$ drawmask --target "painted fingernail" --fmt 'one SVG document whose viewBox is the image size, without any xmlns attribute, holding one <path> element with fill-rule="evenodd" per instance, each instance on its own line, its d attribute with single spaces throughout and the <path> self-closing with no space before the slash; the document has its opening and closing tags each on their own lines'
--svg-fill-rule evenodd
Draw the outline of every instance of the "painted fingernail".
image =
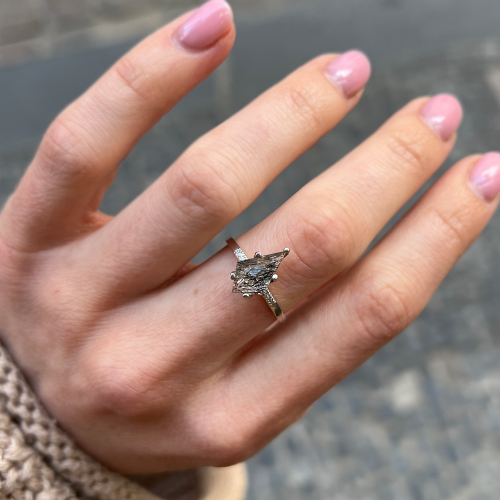
<svg viewBox="0 0 500 500">
<path fill-rule="evenodd" d="M 486 201 L 491 201 L 500 193 L 500 153 L 496 152 L 490 152 L 492 153 L 485 154 L 478 162 L 470 173 L 469 176 L 469 180 L 475 192 L 481 196 Z"/>
<path fill-rule="evenodd" d="M 371 65 L 369 60 L 366 55 L 359 51 L 353 50 L 345 53 L 336 58 L 326 69 L 327 76 L 336 87 L 347 97 L 351 97 L 364 87 L 370 78 L 371 70 Z"/>
<path fill-rule="evenodd" d="M 225 0 L 212 0 L 199 7 L 179 29 L 176 34 L 177 39 L 182 46 L 192 50 L 202 50 L 208 48 L 221 38 L 231 27 L 233 20 L 233 14 L 230 6 Z"/>
<path fill-rule="evenodd" d="M 454 96 L 447 94 L 439 94 L 430 99 L 421 110 L 421 116 L 431 129 L 444 141 L 449 140 L 458 129 L 462 120 L 463 112 L 460 102 Z"/>
</svg>

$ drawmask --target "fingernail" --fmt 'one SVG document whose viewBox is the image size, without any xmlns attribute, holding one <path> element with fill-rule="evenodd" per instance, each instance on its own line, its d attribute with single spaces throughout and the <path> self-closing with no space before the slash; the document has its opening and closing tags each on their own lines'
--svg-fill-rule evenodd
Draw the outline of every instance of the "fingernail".
<svg viewBox="0 0 500 500">
<path fill-rule="evenodd" d="M 448 94 L 439 94 L 430 99 L 421 110 L 421 116 L 431 129 L 444 141 L 450 139 L 459 127 L 462 120 L 463 113 L 461 105 L 457 99 L 453 96 Z"/>
<path fill-rule="evenodd" d="M 500 153 L 496 152 L 491 152 L 483 156 L 475 166 L 469 175 L 469 180 L 475 192 L 481 196 L 486 201 L 491 201 L 497 196 L 500 191 Z"/>
<path fill-rule="evenodd" d="M 333 84 L 347 97 L 351 97 L 364 87 L 370 78 L 371 70 L 371 65 L 369 60 L 366 55 L 359 51 L 353 50 L 345 53 L 336 58 L 326 69 L 326 74 Z"/>
<path fill-rule="evenodd" d="M 212 0 L 199 7 L 179 29 L 176 34 L 177 39 L 183 47 L 193 50 L 202 50 L 211 46 L 225 34 L 231 27 L 233 20 L 232 10 L 229 4 L 223 0 Z"/>
</svg>

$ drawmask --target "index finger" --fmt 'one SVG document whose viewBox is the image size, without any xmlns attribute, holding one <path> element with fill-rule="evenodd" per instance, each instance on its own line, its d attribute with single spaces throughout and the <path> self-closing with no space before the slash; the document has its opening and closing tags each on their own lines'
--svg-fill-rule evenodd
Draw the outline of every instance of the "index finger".
<svg viewBox="0 0 500 500">
<path fill-rule="evenodd" d="M 47 131 L 33 162 L 3 214 L 1 231 L 13 247 L 24 249 L 38 248 L 72 238 L 107 221 L 97 213 L 103 195 L 113 180 L 119 165 L 145 133 L 184 96 L 203 80 L 225 59 L 233 45 L 235 33 L 231 8 L 224 0 L 212 0 L 195 11 L 185 15 L 148 37 L 124 56 L 82 96 L 61 113 Z"/>
</svg>

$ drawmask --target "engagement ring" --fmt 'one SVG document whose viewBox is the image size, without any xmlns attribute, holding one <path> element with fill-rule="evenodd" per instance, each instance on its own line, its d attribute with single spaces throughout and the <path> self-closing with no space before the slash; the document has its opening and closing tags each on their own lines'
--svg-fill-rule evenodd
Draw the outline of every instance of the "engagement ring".
<svg viewBox="0 0 500 500">
<path fill-rule="evenodd" d="M 283 252 L 266 255 L 262 255 L 259 251 L 255 253 L 254 257 L 249 259 L 233 238 L 229 238 L 226 242 L 239 261 L 236 265 L 236 270 L 230 276 L 233 281 L 233 293 L 241 293 L 244 298 L 250 298 L 254 295 L 262 295 L 279 321 L 282 322 L 286 319 L 284 314 L 268 288 L 270 284 L 278 279 L 277 270 L 284 258 L 289 254 L 290 250 L 286 247 Z"/>
</svg>

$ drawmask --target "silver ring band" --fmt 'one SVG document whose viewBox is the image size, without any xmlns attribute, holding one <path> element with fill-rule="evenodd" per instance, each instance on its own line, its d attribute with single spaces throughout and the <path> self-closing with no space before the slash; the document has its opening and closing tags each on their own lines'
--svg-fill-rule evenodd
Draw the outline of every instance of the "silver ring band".
<svg viewBox="0 0 500 500">
<path fill-rule="evenodd" d="M 266 302 L 276 317 L 279 322 L 284 322 L 286 318 L 284 313 L 271 293 L 266 286 L 266 287 L 258 292 L 254 292 L 253 294 L 258 294 L 263 296 Z M 229 248 L 233 251 L 239 262 L 248 261 L 253 261 L 249 259 L 244 252 L 233 238 L 228 238 L 226 242 Z M 267 258 L 272 257 L 275 255 L 280 255 L 278 264 L 274 264 L 277 269 L 282 260 L 290 252 L 286 248 L 282 253 L 269 256 L 262 256 L 258 251 L 255 255 L 254 259 L 259 257 L 263 260 Z M 277 280 L 277 275 L 274 275 L 272 280 L 270 282 Z M 235 273 L 232 273 L 231 278 L 235 280 Z M 250 297 L 250 295 L 244 292 L 244 296 Z M 240 294 L 242 291 L 237 290 Z M 235 290 L 233 287 L 233 293 Z"/>
</svg>

